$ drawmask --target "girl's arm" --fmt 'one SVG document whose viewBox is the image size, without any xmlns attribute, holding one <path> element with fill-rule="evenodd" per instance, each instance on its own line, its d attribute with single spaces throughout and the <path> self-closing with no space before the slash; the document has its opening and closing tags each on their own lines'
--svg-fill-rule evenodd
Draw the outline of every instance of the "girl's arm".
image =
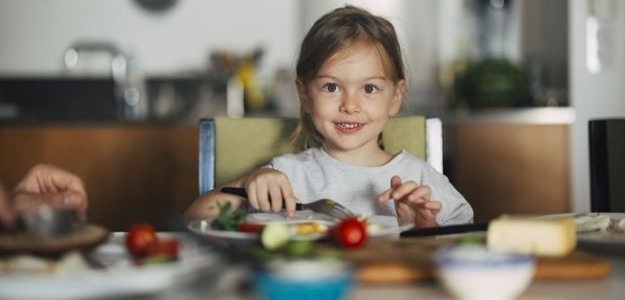
<svg viewBox="0 0 625 300">
<path fill-rule="evenodd" d="M 210 191 L 202 195 L 193 202 L 185 211 L 183 218 L 186 223 L 199 219 L 202 219 L 215 216 L 218 214 L 218 203 L 230 202 L 231 211 L 238 209 L 244 201 L 244 199 L 234 195 L 223 193 L 220 191 L 223 186 L 236 187 L 243 187 L 242 183 L 245 182 L 247 175 L 221 186 L 217 187 Z"/>
<path fill-rule="evenodd" d="M 295 211 L 295 205 L 297 201 L 293 193 L 289 180 L 285 174 L 277 170 L 268 167 L 264 167 L 252 171 L 238 179 L 225 185 L 231 187 L 244 187 L 247 191 L 249 204 L 253 207 L 262 211 L 271 211 L 278 212 L 285 206 L 289 216 L 293 216 Z M 189 208 L 185 211 L 184 218 L 184 222 L 215 216 L 219 213 L 217 203 L 230 202 L 232 211 L 238 209 L 245 200 L 237 196 L 220 192 L 222 185 L 206 193 L 193 202 Z"/>
</svg>

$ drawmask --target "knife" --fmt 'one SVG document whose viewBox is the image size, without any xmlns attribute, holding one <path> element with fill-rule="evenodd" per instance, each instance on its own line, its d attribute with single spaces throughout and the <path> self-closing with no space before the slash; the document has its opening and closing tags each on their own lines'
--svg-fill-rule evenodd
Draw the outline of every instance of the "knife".
<svg viewBox="0 0 625 300">
<path fill-rule="evenodd" d="M 228 187 L 224 187 L 220 189 L 221 192 L 233 195 L 239 196 L 243 198 L 248 198 L 248 194 L 244 188 Z M 295 209 L 299 211 L 304 209 L 303 205 L 300 203 L 296 203 L 296 207 Z"/>
<path fill-rule="evenodd" d="M 400 233 L 400 237 L 419 237 L 430 236 L 443 235 L 464 233 L 473 232 L 478 232 L 487 231 L 488 227 L 488 222 L 478 222 L 476 223 L 464 224 L 444 226 L 425 228 L 421 228 L 408 230 Z"/>
</svg>

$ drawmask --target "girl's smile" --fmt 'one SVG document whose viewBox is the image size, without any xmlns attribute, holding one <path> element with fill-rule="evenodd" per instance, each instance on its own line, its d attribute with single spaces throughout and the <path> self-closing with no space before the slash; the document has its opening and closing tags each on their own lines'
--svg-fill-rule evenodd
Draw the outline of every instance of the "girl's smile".
<svg viewBox="0 0 625 300">
<path fill-rule="evenodd" d="M 335 125 L 337 129 L 340 133 L 349 134 L 358 132 L 365 124 L 364 123 L 344 122 L 336 122 Z"/>
</svg>

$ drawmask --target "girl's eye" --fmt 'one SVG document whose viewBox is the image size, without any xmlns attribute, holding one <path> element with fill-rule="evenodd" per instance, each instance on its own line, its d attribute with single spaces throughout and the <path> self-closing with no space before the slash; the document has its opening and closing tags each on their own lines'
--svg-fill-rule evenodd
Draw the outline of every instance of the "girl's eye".
<svg viewBox="0 0 625 300">
<path fill-rule="evenodd" d="M 339 91 L 339 88 L 337 84 L 331 83 L 327 83 L 322 87 L 325 92 L 331 93 L 335 93 Z"/>
<path fill-rule="evenodd" d="M 378 90 L 378 89 L 375 85 L 371 84 L 368 84 L 364 86 L 363 91 L 367 94 L 372 94 L 377 92 Z"/>
</svg>

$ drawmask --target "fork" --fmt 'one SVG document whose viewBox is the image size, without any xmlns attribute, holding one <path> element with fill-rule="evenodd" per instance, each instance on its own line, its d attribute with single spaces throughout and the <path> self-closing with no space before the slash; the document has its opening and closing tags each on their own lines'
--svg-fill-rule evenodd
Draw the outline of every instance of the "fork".
<svg viewBox="0 0 625 300">
<path fill-rule="evenodd" d="M 300 203 L 296 203 L 296 210 L 302 210 L 306 209 L 329 216 L 333 218 L 340 219 L 351 217 L 356 217 L 356 214 L 341 204 L 335 201 L 325 198 L 327 199 L 321 199 L 308 203 L 304 204 Z M 220 190 L 221 192 L 239 196 L 247 199 L 248 197 L 246 190 L 243 188 L 229 187 L 225 187 Z"/>
</svg>

